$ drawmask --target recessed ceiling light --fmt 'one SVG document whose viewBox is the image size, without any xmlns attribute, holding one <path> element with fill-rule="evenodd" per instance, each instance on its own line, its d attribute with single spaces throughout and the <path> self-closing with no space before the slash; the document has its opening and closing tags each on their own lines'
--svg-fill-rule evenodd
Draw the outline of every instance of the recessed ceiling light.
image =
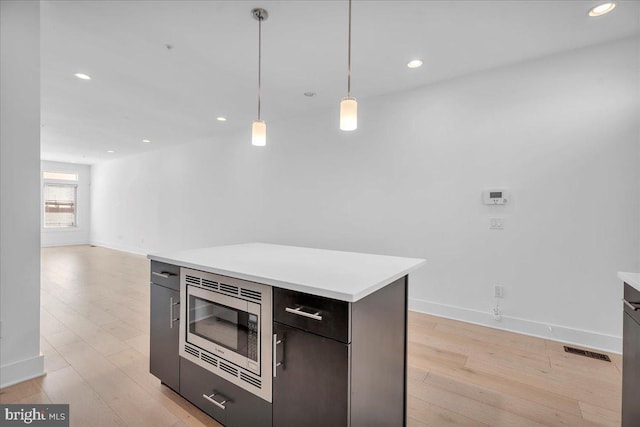
<svg viewBox="0 0 640 427">
<path fill-rule="evenodd" d="M 73 75 L 80 79 L 85 80 L 91 80 L 91 77 L 89 75 L 82 73 L 76 73 Z"/>
<path fill-rule="evenodd" d="M 316 92 L 310 91 L 306 91 L 308 92 L 304 92 L 304 95 L 307 97 L 312 97 L 316 95 Z"/>
<path fill-rule="evenodd" d="M 108 151 L 106 152 L 111 154 L 116 152 L 113 150 L 106 150 Z"/>
<path fill-rule="evenodd" d="M 226 118 L 222 116 L 220 116 L 216 117 L 216 120 L 219 121 L 223 122 L 227 120 Z"/>
<path fill-rule="evenodd" d="M 606 2 L 608 3 L 603 3 L 593 7 L 590 9 L 588 15 L 592 17 L 594 17 L 601 16 L 610 12 L 617 6 L 614 2 Z"/>
<path fill-rule="evenodd" d="M 418 68 L 423 65 L 423 61 L 419 59 L 414 59 L 407 63 L 407 67 L 410 68 Z"/>
<path fill-rule="evenodd" d="M 146 143 L 150 143 L 151 141 L 148 139 L 143 139 L 142 142 Z"/>
</svg>

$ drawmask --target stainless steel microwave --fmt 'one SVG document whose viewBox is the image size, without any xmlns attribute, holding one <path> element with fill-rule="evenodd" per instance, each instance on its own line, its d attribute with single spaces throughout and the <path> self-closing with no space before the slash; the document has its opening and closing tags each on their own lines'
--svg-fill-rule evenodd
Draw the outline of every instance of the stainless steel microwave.
<svg viewBox="0 0 640 427">
<path fill-rule="evenodd" d="M 266 400 L 271 402 L 271 382 L 272 290 L 270 286 L 186 268 L 181 268 L 180 356 L 189 360 Z"/>
</svg>

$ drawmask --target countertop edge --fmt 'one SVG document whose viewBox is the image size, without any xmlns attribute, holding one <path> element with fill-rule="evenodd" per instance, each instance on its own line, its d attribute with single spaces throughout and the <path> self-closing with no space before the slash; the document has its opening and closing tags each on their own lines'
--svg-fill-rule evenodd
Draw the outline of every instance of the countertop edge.
<svg viewBox="0 0 640 427">
<path fill-rule="evenodd" d="M 401 271 L 378 283 L 369 287 L 362 291 L 353 295 L 350 302 L 354 302 L 358 301 L 375 292 L 381 289 L 385 286 L 392 283 L 398 279 L 405 276 L 414 271 L 426 263 L 426 259 L 421 261 L 413 266 Z"/>
<path fill-rule="evenodd" d="M 628 284 L 633 287 L 637 290 L 640 291 L 640 273 L 624 272 L 618 272 L 617 277 L 623 281 L 623 282 Z"/>
<path fill-rule="evenodd" d="M 343 301 L 353 303 L 358 301 L 373 293 L 387 285 L 417 269 L 426 263 L 424 259 L 412 266 L 401 271 L 354 294 L 332 291 L 296 283 L 287 282 L 275 279 L 216 268 L 208 266 L 170 258 L 152 254 L 148 254 L 147 259 L 151 260 L 207 272 L 236 278 L 264 284 L 285 289 L 297 291 L 319 296 Z"/>
</svg>

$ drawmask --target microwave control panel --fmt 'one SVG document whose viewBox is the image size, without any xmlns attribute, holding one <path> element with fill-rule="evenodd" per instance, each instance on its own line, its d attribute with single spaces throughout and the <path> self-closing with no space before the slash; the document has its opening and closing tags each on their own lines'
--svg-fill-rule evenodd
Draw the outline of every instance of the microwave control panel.
<svg viewBox="0 0 640 427">
<path fill-rule="evenodd" d="M 257 350 L 258 352 L 258 323 L 257 325 L 258 317 L 253 314 L 249 314 L 248 323 L 248 357 L 250 360 L 257 361 L 258 359 Z"/>
</svg>

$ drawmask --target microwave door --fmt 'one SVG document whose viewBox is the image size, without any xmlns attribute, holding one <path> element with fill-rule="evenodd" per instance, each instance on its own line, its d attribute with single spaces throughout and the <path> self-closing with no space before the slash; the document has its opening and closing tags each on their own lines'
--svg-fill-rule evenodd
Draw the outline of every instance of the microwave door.
<svg viewBox="0 0 640 427">
<path fill-rule="evenodd" d="M 189 332 L 234 352 L 246 357 L 248 356 L 248 323 L 249 313 L 193 296 L 189 297 L 191 309 L 189 324 Z"/>
<path fill-rule="evenodd" d="M 259 341 L 258 329 L 256 325 L 259 323 L 259 305 L 236 298 L 234 298 L 189 286 L 187 290 L 187 312 L 188 316 L 186 341 L 240 366 L 257 373 L 260 371 L 259 348 L 255 341 Z"/>
</svg>

